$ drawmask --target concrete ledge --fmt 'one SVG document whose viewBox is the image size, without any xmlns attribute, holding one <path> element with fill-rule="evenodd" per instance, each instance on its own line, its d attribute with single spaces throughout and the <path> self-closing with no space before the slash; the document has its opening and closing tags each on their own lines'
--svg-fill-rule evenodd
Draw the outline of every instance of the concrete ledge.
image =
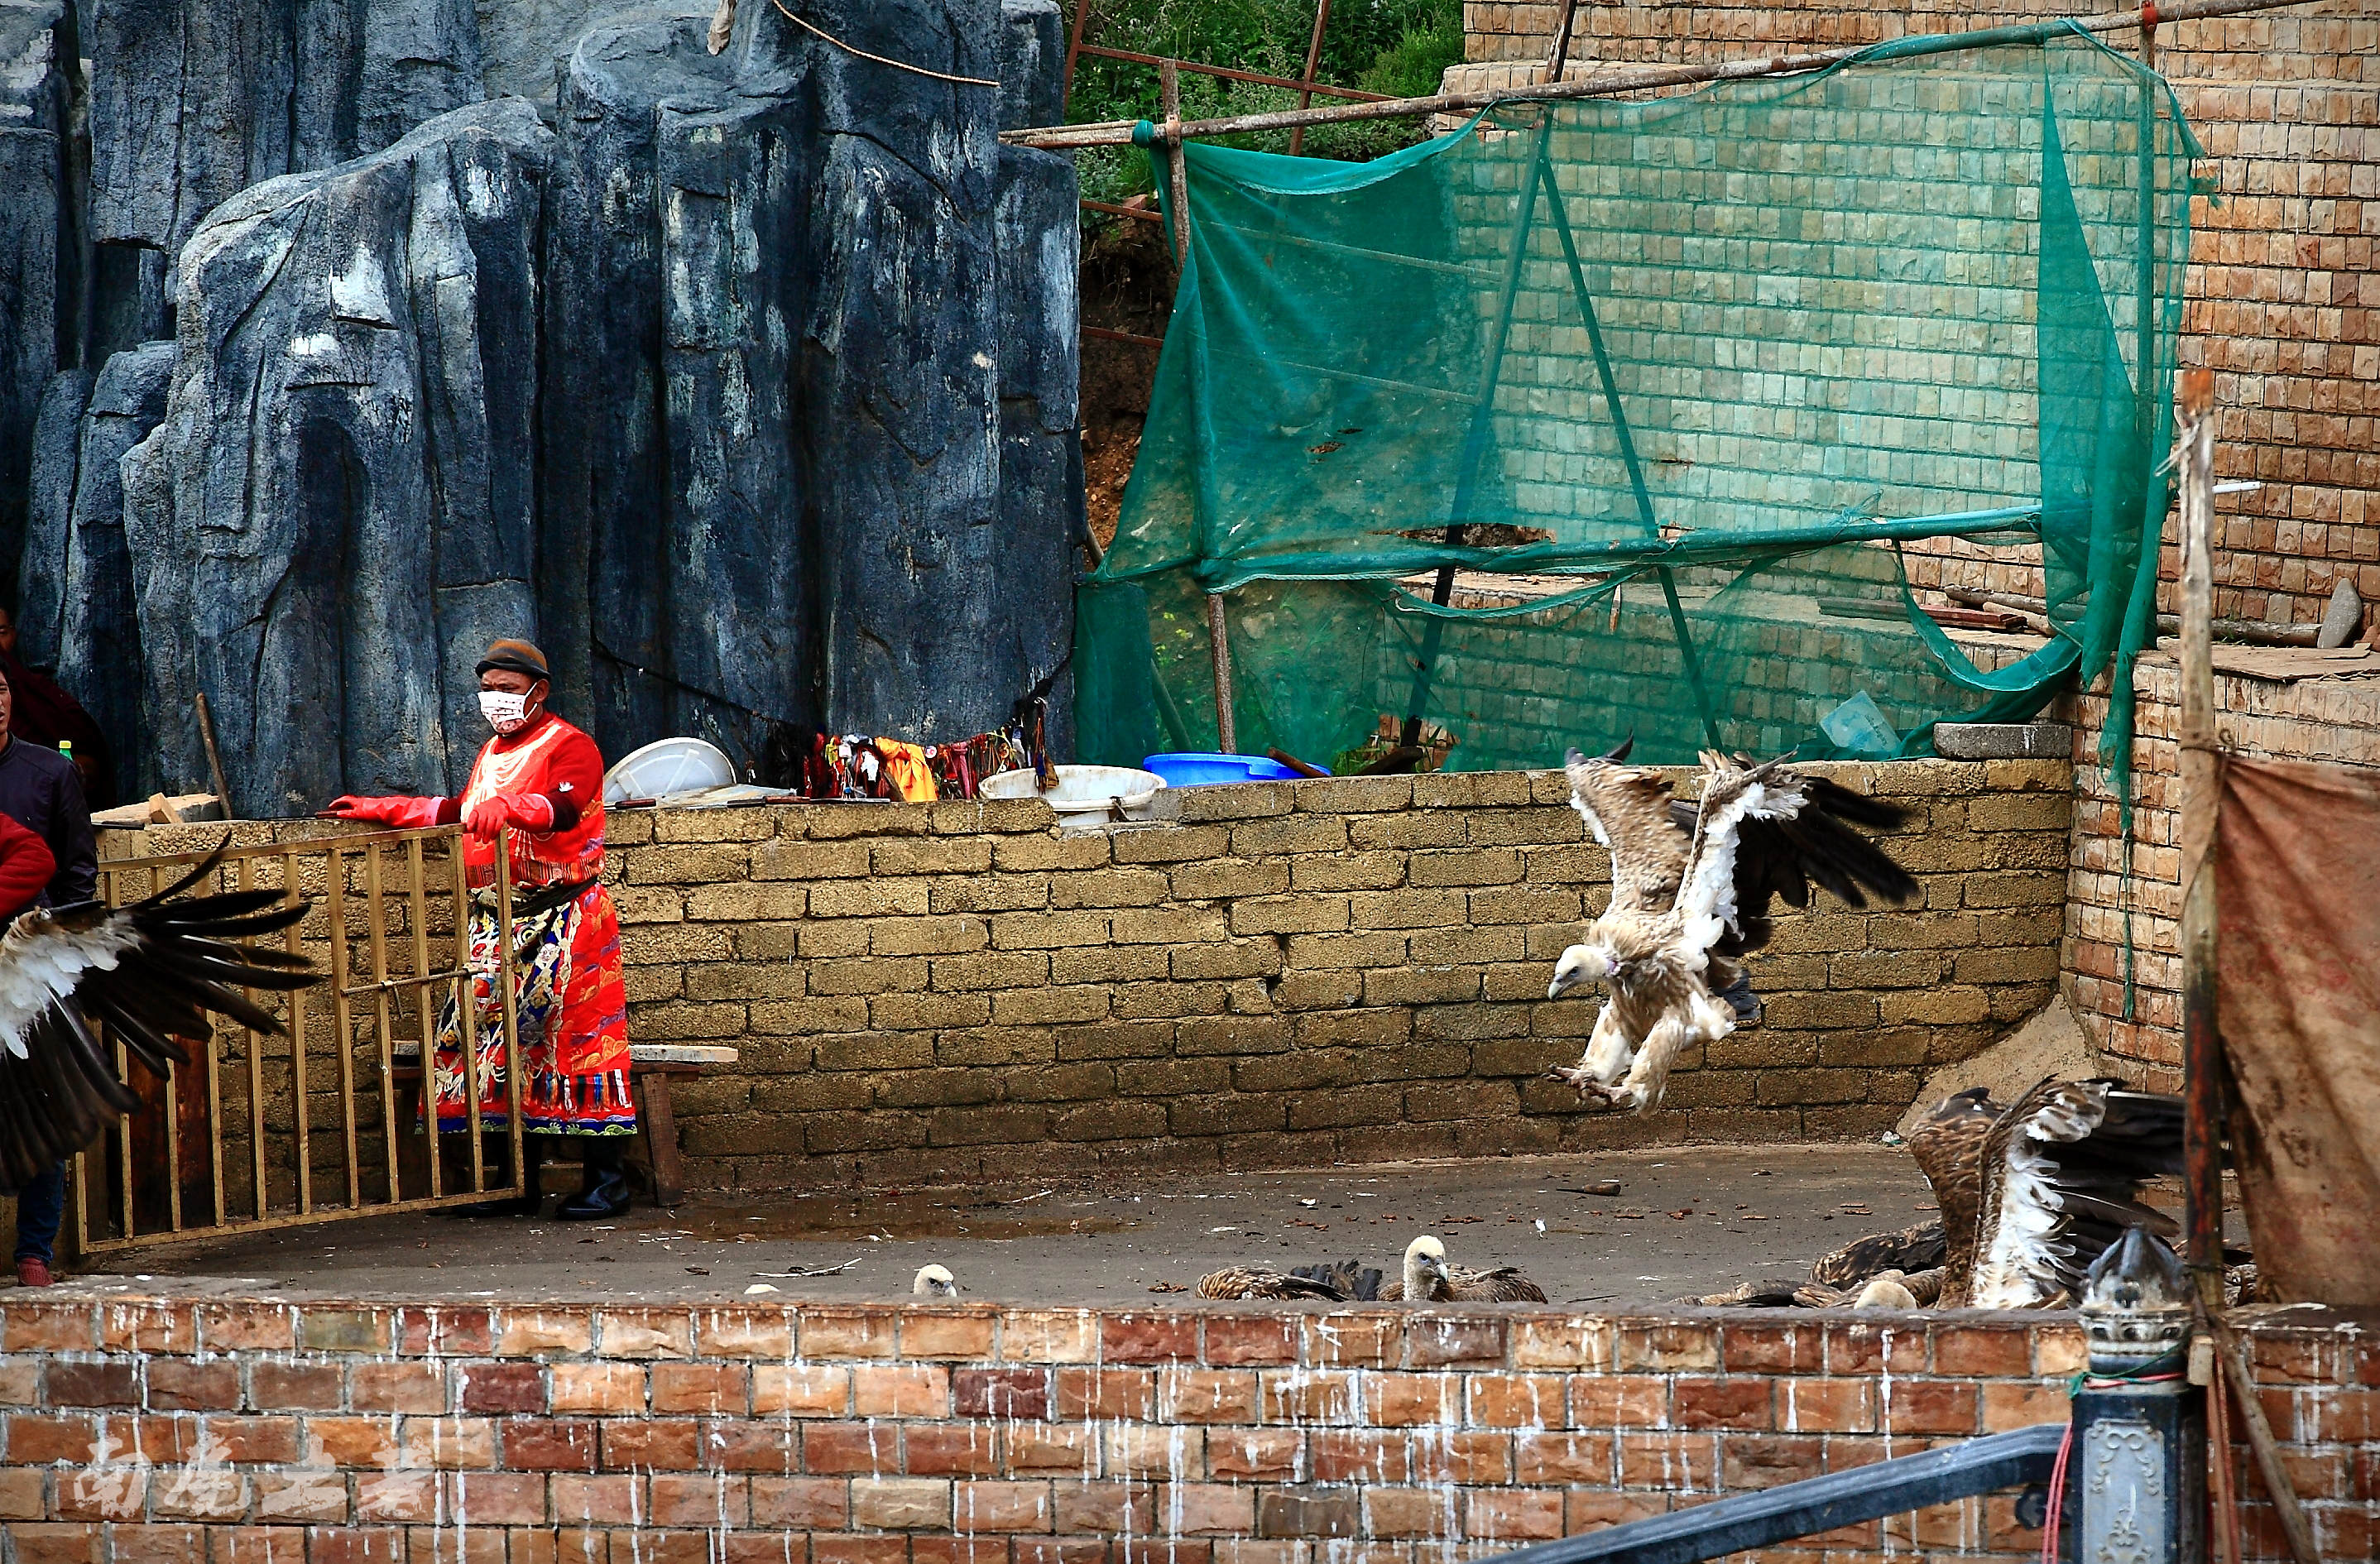
<svg viewBox="0 0 2380 1564">
<path fill-rule="evenodd" d="M 1934 745 L 1944 758 L 1961 760 L 2027 758 L 2068 759 L 2071 757 L 2072 729 L 2068 724 L 2053 722 L 2024 723 L 1938 723 L 1934 730 Z"/>
</svg>

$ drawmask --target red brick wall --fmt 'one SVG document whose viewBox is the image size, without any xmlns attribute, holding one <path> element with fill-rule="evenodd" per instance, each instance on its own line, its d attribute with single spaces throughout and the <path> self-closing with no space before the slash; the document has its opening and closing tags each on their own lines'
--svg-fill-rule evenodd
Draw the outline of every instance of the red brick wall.
<svg viewBox="0 0 2380 1564">
<path fill-rule="evenodd" d="M 1273 1314 L 1175 1309 L 1106 1313 L 954 1306 L 275 1303 L 251 1301 L 23 1300 L 0 1303 L 0 1508 L 19 1564 L 128 1564 L 132 1560 L 569 1564 L 1413 1564 L 1465 1558 L 2062 1415 L 2080 1336 L 2061 1316 L 1685 1315 L 1620 1319 L 1551 1312 Z M 2267 1403 L 2333 1558 L 2366 1558 L 2380 1442 L 2380 1352 L 2350 1331 L 2303 1324 L 2257 1332 Z M 1892 1552 L 2018 1561 L 2037 1548 L 2003 1496 L 1830 1534 L 1768 1558 L 1856 1564 Z"/>
<path fill-rule="evenodd" d="M 2075 723 L 2076 788 L 2064 947 L 2064 990 L 2086 1031 L 2123 1074 L 2146 1083 L 2178 1085 L 2180 1063 L 2178 916 L 2180 911 L 2178 673 L 2170 656 L 2152 651 L 2135 670 L 2136 721 L 2130 873 L 2125 872 L 2123 813 L 2111 771 L 2096 763 L 2107 707 L 2106 676 L 2089 692 L 2062 698 L 2050 715 Z M 2218 731 L 2232 752 L 2261 758 L 2300 758 L 2380 767 L 2380 681 L 2336 678 L 2284 685 L 2218 673 L 2216 682 Z M 2126 1015 L 2128 913 L 2131 1013 Z"/>
</svg>

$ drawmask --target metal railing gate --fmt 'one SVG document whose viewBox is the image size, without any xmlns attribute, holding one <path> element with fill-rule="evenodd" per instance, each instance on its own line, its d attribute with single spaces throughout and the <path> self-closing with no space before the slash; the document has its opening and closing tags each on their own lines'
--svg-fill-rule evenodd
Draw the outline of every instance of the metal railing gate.
<svg viewBox="0 0 2380 1564">
<path fill-rule="evenodd" d="M 161 1082 L 128 1072 L 147 1104 L 72 1163 L 73 1232 L 83 1254 L 517 1196 L 524 1192 L 520 1067 L 508 856 L 498 840 L 493 889 L 505 1122 L 500 1131 L 481 1122 L 480 1014 L 469 957 L 471 890 L 466 883 L 460 828 L 443 827 L 227 848 L 198 893 L 269 888 L 310 903 L 307 918 L 277 937 L 284 949 L 311 957 L 325 982 L 285 996 L 248 996 L 279 1015 L 285 1032 L 273 1037 L 219 1020 L 210 1037 L 183 1039 L 192 1060 Z M 99 894 L 113 906 L 140 900 L 208 858 L 200 851 L 102 862 Z M 468 1158 L 444 1154 L 435 1126 L 439 1028 L 450 1011 L 459 1048 L 450 1050 L 468 1107 Z M 508 1143 L 502 1158 L 490 1158 L 487 1136 L 502 1133 Z M 121 1043 L 115 1044 L 119 1071 L 129 1071 Z"/>
</svg>

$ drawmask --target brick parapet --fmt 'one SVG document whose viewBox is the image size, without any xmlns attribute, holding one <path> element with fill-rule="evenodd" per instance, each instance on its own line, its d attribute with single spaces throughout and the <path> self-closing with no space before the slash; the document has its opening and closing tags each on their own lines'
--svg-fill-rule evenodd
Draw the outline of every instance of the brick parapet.
<svg viewBox="0 0 2380 1564">
<path fill-rule="evenodd" d="M 1818 768 L 1855 791 L 1889 795 L 1912 812 L 1890 847 L 1925 886 L 1922 907 L 1785 915 L 1755 971 L 1767 1019 L 1682 1064 L 1660 1113 L 1642 1119 L 1591 1112 L 1542 1072 L 1579 1057 L 1597 1001 L 1544 998 L 1552 963 L 1608 896 L 1608 855 L 1585 838 L 1560 772 L 1494 772 L 1246 785 L 1167 794 L 1167 820 L 1062 832 L 1043 804 L 818 805 L 615 815 L 607 869 L 620 910 L 633 1039 L 735 1045 L 742 1061 L 677 1086 L 675 1110 L 695 1188 L 946 1183 L 1099 1168 L 1213 1170 L 1559 1150 L 1682 1139 L 1866 1137 L 1890 1125 L 1912 1098 L 1925 1068 L 1972 1053 L 2055 992 L 2070 802 L 2064 763 L 1919 761 Z M 223 828 L 156 828 L 108 843 L 113 856 L 212 843 Z M 337 827 L 293 822 L 236 826 L 234 838 L 299 840 Z"/>
<path fill-rule="evenodd" d="M 2082 1342 L 2070 1316 L 1967 1314 L 1896 1316 L 1700 1311 L 1624 1317 L 1546 1310 L 1276 1313 L 1218 1309 L 1038 1310 L 988 1304 L 397 1303 L 228 1297 L 24 1300 L 0 1302 L 0 1511 L 19 1560 L 336 1561 L 471 1557 L 518 1564 L 687 1558 L 1073 1564 L 1166 1558 L 1179 1564 L 1419 1564 L 1475 1556 L 2063 1415 Z M 2380 1412 L 2380 1355 L 2355 1322 L 2299 1315 L 2250 1328 L 2256 1377 L 2328 1558 L 2369 1557 Z M 1857 1564 L 1890 1554 L 2016 1561 L 2038 1551 L 2006 1495 L 1841 1530 L 1760 1558 Z M 2286 1557 L 2262 1505 L 2249 1511 L 2255 1558 Z"/>
</svg>

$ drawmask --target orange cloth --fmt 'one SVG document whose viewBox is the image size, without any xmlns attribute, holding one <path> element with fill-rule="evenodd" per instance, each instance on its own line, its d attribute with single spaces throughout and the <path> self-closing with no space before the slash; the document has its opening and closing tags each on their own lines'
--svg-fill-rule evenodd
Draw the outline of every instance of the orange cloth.
<svg viewBox="0 0 2380 1564">
<path fill-rule="evenodd" d="M 931 802 L 939 799 L 939 792 L 929 758 L 922 746 L 887 738 L 877 738 L 873 742 L 885 758 L 887 776 L 902 799 L 910 802 Z"/>
</svg>

